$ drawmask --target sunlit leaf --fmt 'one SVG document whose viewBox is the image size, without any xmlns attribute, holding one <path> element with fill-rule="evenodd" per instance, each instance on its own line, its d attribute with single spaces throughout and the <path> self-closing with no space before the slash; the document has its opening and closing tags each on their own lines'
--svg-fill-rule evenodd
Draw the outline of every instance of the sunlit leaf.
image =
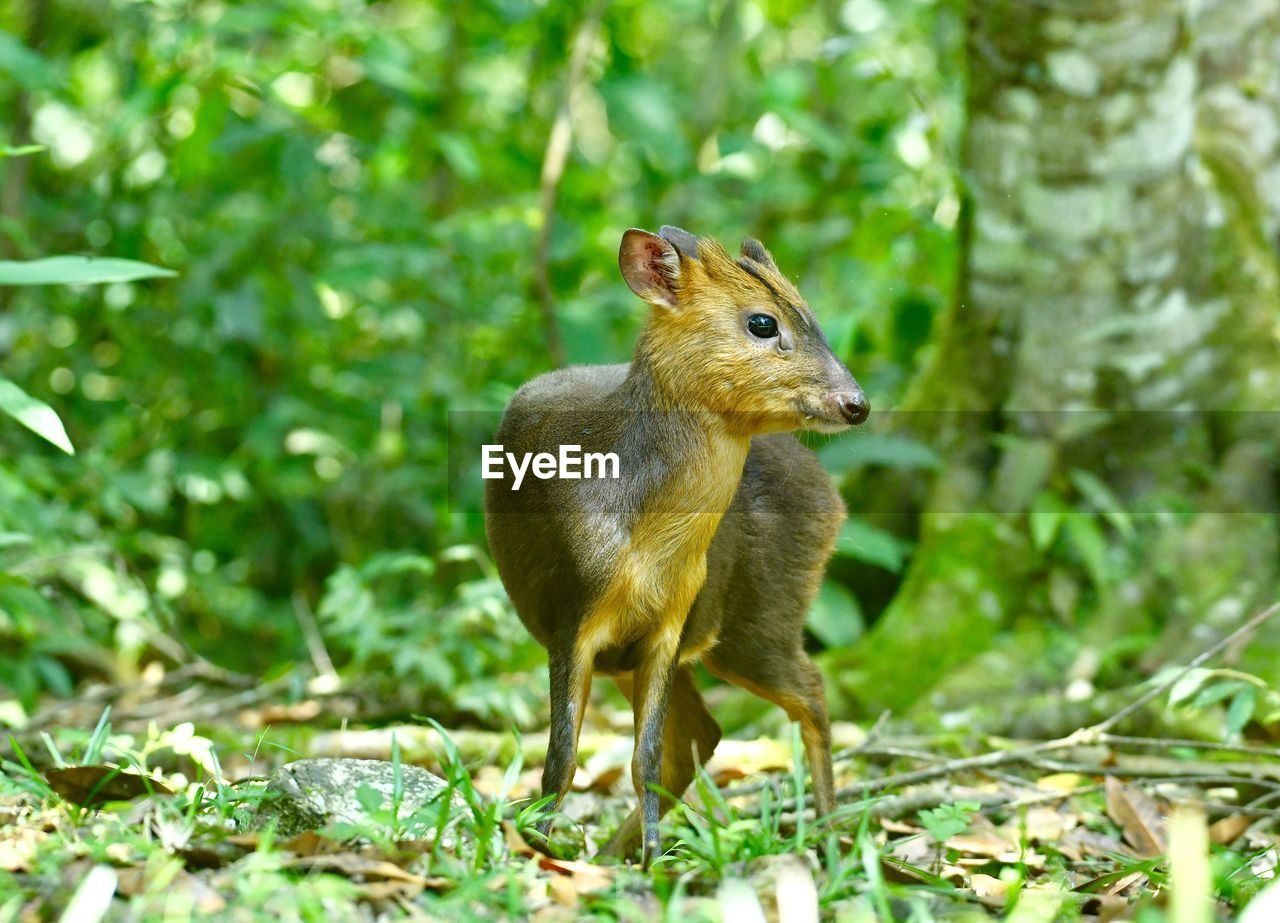
<svg viewBox="0 0 1280 923">
<path fill-rule="evenodd" d="M 60 449 L 73 456 L 75 452 L 61 420 L 53 409 L 43 402 L 29 395 L 17 385 L 5 378 L 0 377 L 0 410 Z"/>
<path fill-rule="evenodd" d="M 141 279 L 176 276 L 175 271 L 134 260 L 67 255 L 50 257 L 27 261 L 0 261 L 0 285 L 18 286 L 60 284 L 96 284 L 133 281 Z"/>
<path fill-rule="evenodd" d="M 1228 732 L 1235 734 L 1241 732 L 1253 717 L 1258 699 L 1258 690 L 1252 685 L 1239 689 L 1228 707 L 1225 721 Z"/>
<path fill-rule="evenodd" d="M 1220 703 L 1236 695 L 1250 686 L 1240 681 L 1226 681 L 1228 682 L 1214 683 L 1206 686 L 1191 700 L 1190 707 L 1194 709 L 1204 709 Z"/>
<path fill-rule="evenodd" d="M 0 146 L 0 158 L 22 157 L 34 154 L 44 150 L 44 146 L 36 144 L 30 144 L 19 146 Z"/>
</svg>

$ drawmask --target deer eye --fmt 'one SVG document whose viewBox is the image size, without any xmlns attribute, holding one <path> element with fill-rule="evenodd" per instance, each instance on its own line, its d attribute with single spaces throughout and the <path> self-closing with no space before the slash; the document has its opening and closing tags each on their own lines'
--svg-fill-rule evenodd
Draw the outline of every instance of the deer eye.
<svg viewBox="0 0 1280 923">
<path fill-rule="evenodd" d="M 770 339 L 778 335 L 778 328 L 776 319 L 769 315 L 760 313 L 749 316 L 747 323 L 747 329 L 754 336 L 761 339 Z"/>
</svg>

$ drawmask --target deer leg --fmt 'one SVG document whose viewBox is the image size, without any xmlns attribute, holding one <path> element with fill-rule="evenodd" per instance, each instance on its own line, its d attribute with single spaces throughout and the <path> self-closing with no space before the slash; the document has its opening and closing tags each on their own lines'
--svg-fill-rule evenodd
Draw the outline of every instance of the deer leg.
<svg viewBox="0 0 1280 923">
<path fill-rule="evenodd" d="M 816 815 L 820 818 L 836 810 L 832 762 L 830 726 L 822 677 L 816 666 L 797 644 L 792 650 L 748 651 L 740 647 L 723 648 L 722 644 L 707 654 L 704 661 L 713 674 L 782 707 L 793 721 L 799 721 L 811 775 Z"/>
<path fill-rule="evenodd" d="M 681 797 L 694 778 L 698 765 L 709 760 L 721 736 L 721 729 L 709 712 L 693 678 L 692 668 L 680 665 L 676 671 L 672 682 L 663 730 L 661 787 L 672 796 L 660 798 L 660 814 L 665 815 L 675 803 L 671 799 Z M 621 857 L 630 853 L 640 844 L 643 825 L 643 808 L 639 806 L 628 815 L 603 849 L 604 854 Z M 635 709 L 634 681 L 631 673 L 614 677 L 615 684 Z"/>
<path fill-rule="evenodd" d="M 572 783 L 577 764 L 577 746 L 592 678 L 593 653 L 576 646 L 570 651 L 559 653 L 551 652 L 549 656 L 551 719 L 547 754 L 542 777 L 542 791 L 544 796 L 554 794 L 554 798 L 544 809 L 545 815 L 536 826 L 537 831 L 545 838 L 550 829 L 553 813 L 559 806 Z"/>
<path fill-rule="evenodd" d="M 651 639 L 634 674 L 633 684 L 634 700 L 635 748 L 632 764 L 633 783 L 639 799 L 643 832 L 642 859 L 645 869 L 659 850 L 660 795 L 657 789 L 662 781 L 664 727 L 666 722 L 671 692 L 678 666 L 677 661 L 681 625 L 676 624 L 657 634 Z"/>
</svg>

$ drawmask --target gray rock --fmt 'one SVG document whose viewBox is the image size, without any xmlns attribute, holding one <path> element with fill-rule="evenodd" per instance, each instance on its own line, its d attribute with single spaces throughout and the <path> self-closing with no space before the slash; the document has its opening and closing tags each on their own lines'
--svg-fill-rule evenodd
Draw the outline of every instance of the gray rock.
<svg viewBox="0 0 1280 923">
<path fill-rule="evenodd" d="M 360 792 L 367 787 L 382 796 L 378 814 L 391 811 L 395 786 L 394 764 L 388 761 L 341 758 L 300 759 L 284 765 L 272 775 L 251 826 L 259 830 L 274 820 L 279 835 L 286 837 L 336 824 L 345 824 L 387 831 L 387 816 L 371 816 L 360 800 Z M 435 823 L 405 824 L 415 813 L 426 807 L 438 808 L 441 797 L 447 797 L 448 783 L 434 774 L 417 766 L 400 764 L 402 795 L 396 816 L 402 829 L 394 833 L 396 839 L 424 839 L 435 835 Z M 455 791 L 452 795 L 454 817 L 445 828 L 451 832 L 465 803 Z"/>
</svg>

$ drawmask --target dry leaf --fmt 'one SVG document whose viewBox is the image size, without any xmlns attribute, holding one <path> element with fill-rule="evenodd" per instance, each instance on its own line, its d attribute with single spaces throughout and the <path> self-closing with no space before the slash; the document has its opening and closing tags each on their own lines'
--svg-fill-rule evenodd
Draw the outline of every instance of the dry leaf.
<svg viewBox="0 0 1280 923">
<path fill-rule="evenodd" d="M 509 851 L 514 855 L 528 857 L 535 855 L 536 851 L 526 840 L 513 823 L 503 820 L 502 826 L 505 842 Z"/>
<path fill-rule="evenodd" d="M 970 886 L 975 894 L 983 903 L 1002 908 L 1007 901 L 1008 883 L 992 876 L 980 873 L 974 873 L 970 879 Z"/>
<path fill-rule="evenodd" d="M 789 742 L 768 738 L 760 738 L 755 740 L 747 741 L 729 739 L 720 741 L 712 758 L 707 762 L 707 770 L 718 782 L 722 774 L 731 780 L 762 773 L 791 769 L 791 751 Z"/>
<path fill-rule="evenodd" d="M 286 867 L 335 873 L 358 881 L 379 880 L 394 881 L 419 885 L 425 887 L 428 881 L 421 876 L 408 872 L 391 862 L 366 858 L 351 852 L 295 857 L 284 863 Z"/>
<path fill-rule="evenodd" d="M 573 791 L 607 794 L 629 769 L 631 761 L 632 750 L 631 743 L 620 737 L 618 743 L 611 746 L 603 746 L 590 756 L 576 769 L 572 785 Z"/>
<path fill-rule="evenodd" d="M 937 854 L 937 850 L 928 838 L 921 836 L 912 836 L 893 841 L 889 856 L 896 860 L 915 866 L 928 866 Z"/>
<path fill-rule="evenodd" d="M 174 794 L 169 788 L 159 781 L 114 767 L 91 765 L 47 770 L 43 775 L 51 788 L 63 799 L 85 807 L 92 807 L 115 801 L 127 801 L 138 797 L 155 793 L 169 795 Z"/>
<path fill-rule="evenodd" d="M 306 857 L 332 854 L 349 850 L 347 847 L 331 838 L 322 836 L 314 831 L 305 831 L 281 844 L 280 848 L 301 857 Z"/>
<path fill-rule="evenodd" d="M 413 901 L 424 889 L 424 884 L 413 882 L 389 881 L 364 882 L 358 886 L 359 895 L 366 900 L 375 902 L 384 901 Z"/>
<path fill-rule="evenodd" d="M 1018 851 L 1017 843 L 996 831 L 975 831 L 969 833 L 959 834 L 948 839 L 945 843 L 946 848 L 955 850 L 964 854 L 995 858 Z"/>
<path fill-rule="evenodd" d="M 593 766 L 590 762 L 585 766 L 580 768 L 576 771 L 572 785 L 573 792 L 594 792 L 598 794 L 607 794 L 612 791 L 617 782 L 622 779 L 625 769 L 624 765 Z"/>
<path fill-rule="evenodd" d="M 548 886 L 551 897 L 559 904 L 570 907 L 577 906 L 582 896 L 607 889 L 612 881 L 613 870 L 582 861 L 557 859 L 542 855 L 538 859 L 539 868 L 559 873 L 557 877 L 550 879 Z"/>
<path fill-rule="evenodd" d="M 1166 847 L 1166 823 L 1160 807 L 1156 802 L 1136 787 L 1124 784 L 1113 776 L 1108 776 L 1105 784 L 1107 813 L 1121 828 L 1126 839 L 1142 858 L 1150 858 L 1164 854 Z"/>
<path fill-rule="evenodd" d="M 28 872 L 31 868 L 30 862 L 34 857 L 40 840 L 45 836 L 30 827 L 17 829 L 0 840 L 0 870 L 11 872 Z"/>
<path fill-rule="evenodd" d="M 244 710 L 236 717 L 242 727 L 255 728 L 291 723 L 304 723 L 312 721 L 321 715 L 323 708 L 318 700 L 304 700 L 294 703 L 269 704 L 254 708 Z"/>
<path fill-rule="evenodd" d="M 1028 841 L 1043 843 L 1056 841 L 1068 830 L 1078 826 L 1079 816 L 1073 813 L 1065 813 L 1057 809 L 1043 805 L 1035 805 L 1028 808 L 1024 816 L 1012 818 L 1000 828 L 1016 841 L 1025 837 Z"/>
<path fill-rule="evenodd" d="M 180 869 L 164 887 L 165 894 L 178 894 L 184 896 L 189 906 L 203 914 L 219 913 L 227 908 L 226 900 L 202 878 Z M 125 897 L 135 897 L 144 893 L 152 882 L 148 867 L 135 866 L 119 870 L 118 892 Z"/>
<path fill-rule="evenodd" d="M 868 739 L 868 732 L 856 723 L 844 721 L 832 721 L 830 725 L 833 749 L 841 750 L 864 746 Z"/>
<path fill-rule="evenodd" d="M 1131 911 L 1130 903 L 1125 899 L 1111 895 L 1098 894 L 1089 896 L 1078 906 L 1085 919 L 1096 919 L 1097 923 L 1106 923 L 1118 919 L 1127 919 L 1125 914 Z"/>
<path fill-rule="evenodd" d="M 817 923 L 819 916 L 818 891 L 811 871 L 797 856 L 791 855 L 780 860 L 777 867 L 775 884 L 776 904 L 779 923 Z"/>
<path fill-rule="evenodd" d="M 889 818 L 881 818 L 879 822 L 883 830 L 890 833 L 913 835 L 921 834 L 925 833 L 924 828 L 906 821 Z"/>
<path fill-rule="evenodd" d="M 582 893 L 574 879 L 569 876 L 557 876 L 548 880 L 548 889 L 550 897 L 558 904 L 568 907 L 577 907 Z"/>
<path fill-rule="evenodd" d="M 1233 814 L 1223 817 L 1209 826 L 1209 835 L 1212 842 L 1217 845 L 1228 846 L 1245 833 L 1256 818 L 1246 814 Z"/>
<path fill-rule="evenodd" d="M 1116 896 L 1122 895 L 1126 890 L 1135 885 L 1146 881 L 1147 877 L 1146 873 L 1139 871 L 1126 876 L 1120 879 L 1103 889 L 1103 893 L 1107 895 Z"/>
<path fill-rule="evenodd" d="M 1036 785 L 1039 789 L 1068 793 L 1087 784 L 1088 780 L 1083 775 L 1073 772 L 1061 772 L 1044 776 L 1036 780 Z"/>
<path fill-rule="evenodd" d="M 1086 857 L 1103 858 L 1113 854 L 1132 855 L 1132 851 L 1115 837 L 1094 831 L 1081 826 L 1069 830 L 1053 845 L 1056 849 L 1073 862 L 1082 862 Z"/>
<path fill-rule="evenodd" d="M 531 918 L 532 923 L 575 923 L 577 917 L 573 910 L 556 903 L 548 903 L 534 912 Z"/>
</svg>

